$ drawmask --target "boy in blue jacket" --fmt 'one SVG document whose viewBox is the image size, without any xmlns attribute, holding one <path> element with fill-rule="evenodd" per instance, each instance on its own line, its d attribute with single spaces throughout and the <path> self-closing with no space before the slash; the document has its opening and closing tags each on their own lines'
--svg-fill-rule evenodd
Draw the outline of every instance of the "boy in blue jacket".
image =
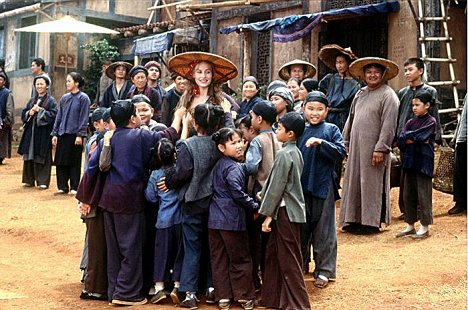
<svg viewBox="0 0 468 310">
<path fill-rule="evenodd" d="M 327 116 L 329 103 L 326 95 L 318 91 L 312 91 L 307 96 L 303 106 L 304 115 L 308 123 L 303 134 L 298 141 L 298 146 L 301 151 L 305 163 L 301 177 L 301 182 L 305 198 L 306 212 L 306 223 L 302 226 L 301 237 L 303 260 L 303 266 L 309 266 L 310 246 L 312 242 L 315 267 L 313 274 L 315 279 L 314 286 L 321 288 L 327 287 L 329 279 L 336 279 L 337 244 L 335 210 L 335 201 L 339 199 L 337 177 L 335 170 L 335 163 L 344 159 L 346 152 L 340 129 L 335 124 L 324 122 Z"/>
</svg>

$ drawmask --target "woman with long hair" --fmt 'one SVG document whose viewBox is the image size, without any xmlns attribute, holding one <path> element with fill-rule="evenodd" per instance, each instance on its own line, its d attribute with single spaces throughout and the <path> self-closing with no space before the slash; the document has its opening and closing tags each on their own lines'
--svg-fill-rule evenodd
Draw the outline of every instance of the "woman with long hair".
<svg viewBox="0 0 468 310">
<path fill-rule="evenodd" d="M 175 56 L 170 59 L 168 65 L 169 69 L 179 75 L 187 79 L 187 86 L 178 103 L 177 108 L 184 107 L 189 113 L 193 113 L 196 106 L 207 103 L 217 106 L 221 106 L 225 112 L 222 122 L 223 126 L 234 128 L 233 117 L 231 113 L 231 105 L 228 100 L 224 97 L 221 86 L 225 82 L 237 76 L 237 68 L 232 62 L 225 58 L 214 54 L 199 52 L 187 52 Z"/>
</svg>

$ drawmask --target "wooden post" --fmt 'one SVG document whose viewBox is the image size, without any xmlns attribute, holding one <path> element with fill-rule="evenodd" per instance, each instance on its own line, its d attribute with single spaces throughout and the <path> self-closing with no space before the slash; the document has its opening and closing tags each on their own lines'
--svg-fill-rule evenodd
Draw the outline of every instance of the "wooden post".
<svg viewBox="0 0 468 310">
<path fill-rule="evenodd" d="M 250 31 L 243 31 L 242 34 L 244 38 L 243 43 L 244 43 L 243 72 L 244 76 L 248 76 L 252 75 L 251 70 L 251 57 L 252 59 L 251 50 L 251 35 Z"/>
</svg>

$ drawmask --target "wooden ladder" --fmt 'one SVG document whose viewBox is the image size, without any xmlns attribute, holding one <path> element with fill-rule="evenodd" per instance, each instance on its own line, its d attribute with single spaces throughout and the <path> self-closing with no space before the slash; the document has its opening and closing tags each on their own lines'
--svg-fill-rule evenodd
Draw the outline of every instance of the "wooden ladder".
<svg viewBox="0 0 468 310">
<path fill-rule="evenodd" d="M 444 3 L 444 0 L 440 0 L 440 8 L 441 16 L 426 16 L 426 0 L 418 0 L 418 18 L 420 35 L 419 40 L 421 47 L 422 60 L 426 63 L 433 63 L 448 64 L 448 67 L 450 76 L 450 80 L 446 81 L 431 81 L 426 83 L 435 87 L 451 86 L 453 94 L 453 99 L 454 103 L 451 108 L 439 109 L 439 114 L 449 113 L 453 114 L 456 113 L 458 122 L 460 118 L 461 110 L 459 102 L 457 85 L 461 82 L 455 78 L 454 64 L 457 60 L 452 57 L 451 44 L 452 39 L 449 35 L 447 21 L 451 18 L 446 15 L 446 11 Z M 427 55 L 426 46 L 426 42 L 445 42 L 447 58 L 437 57 L 433 57 Z M 429 23 L 433 23 L 439 21 L 442 25 L 441 34 L 444 36 L 436 37 L 430 37 L 425 35 L 425 26 Z M 443 138 L 453 138 L 453 134 L 443 134 Z"/>
</svg>

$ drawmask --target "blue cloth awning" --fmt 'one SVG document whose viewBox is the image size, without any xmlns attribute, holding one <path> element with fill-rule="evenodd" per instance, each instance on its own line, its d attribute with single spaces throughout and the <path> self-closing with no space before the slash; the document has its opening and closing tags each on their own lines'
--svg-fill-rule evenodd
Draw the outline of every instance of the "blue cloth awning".
<svg viewBox="0 0 468 310">
<path fill-rule="evenodd" d="M 173 32 L 166 32 L 148 37 L 140 38 L 135 40 L 134 50 L 134 54 L 140 56 L 147 54 L 158 53 L 171 48 L 174 34 Z"/>
<path fill-rule="evenodd" d="M 252 31 L 266 31 L 273 30 L 273 42 L 290 42 L 300 39 L 305 36 L 324 19 L 328 17 L 341 16 L 366 16 L 378 14 L 383 14 L 389 12 L 397 12 L 400 8 L 399 2 L 396 0 L 391 0 L 374 4 L 372 4 L 352 7 L 327 11 L 304 15 L 293 15 L 283 18 L 278 18 L 270 20 L 246 24 L 240 24 L 236 26 L 231 26 L 220 28 L 220 34 L 227 34 L 244 29 Z"/>
</svg>

